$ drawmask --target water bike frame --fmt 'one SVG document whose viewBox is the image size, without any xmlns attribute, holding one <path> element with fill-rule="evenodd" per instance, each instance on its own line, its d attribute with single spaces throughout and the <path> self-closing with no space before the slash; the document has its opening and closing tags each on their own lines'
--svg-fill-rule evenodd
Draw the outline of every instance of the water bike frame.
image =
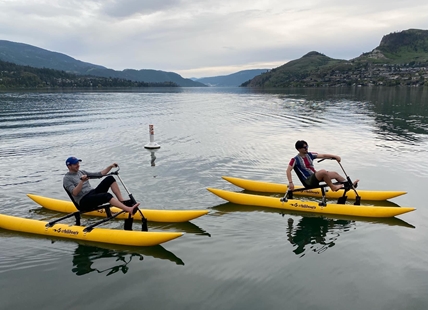
<svg viewBox="0 0 428 310">
<path fill-rule="evenodd" d="M 325 183 L 318 185 L 320 186 L 315 186 L 311 187 L 306 185 L 305 179 L 301 173 L 294 167 L 296 174 L 300 180 L 304 187 L 299 189 L 291 190 L 288 188 L 283 198 L 280 199 L 281 202 L 286 202 L 290 199 L 293 199 L 293 192 L 304 191 L 310 189 L 314 189 L 319 188 L 321 189 L 322 197 L 319 206 L 326 206 L 327 202 L 325 193 L 326 191 L 326 187 L 330 187 Z M 351 189 L 355 192 L 356 196 L 354 205 L 360 205 L 361 201 L 361 198 L 358 193 L 355 186 L 354 186 L 352 181 L 343 168 L 340 162 L 338 162 L 344 173 L 346 177 L 346 181 L 336 183 L 334 185 L 343 184 L 344 188 L 344 192 L 342 196 L 338 198 L 337 204 L 345 204 L 347 199 L 346 193 Z M 317 162 L 319 162 L 326 159 L 322 159 Z"/>
<path fill-rule="evenodd" d="M 77 226 L 81 226 L 81 214 L 97 210 L 104 209 L 106 213 L 106 218 L 98 221 L 90 225 L 85 227 L 84 232 L 89 232 L 93 230 L 93 228 L 115 218 L 126 211 L 121 211 L 117 213 L 113 214 L 110 209 L 111 205 L 107 203 L 107 204 L 100 205 L 84 210 L 79 210 L 80 208 L 74 199 L 72 194 L 64 187 L 64 189 L 75 206 L 78 211 L 73 212 L 58 219 L 51 221 L 46 224 L 46 227 L 52 227 L 57 223 L 61 221 L 74 216 L 75 220 Z M 120 167 L 117 164 L 116 170 L 105 175 L 101 177 L 112 175 L 116 175 L 125 189 L 130 199 L 122 203 L 128 206 L 136 205 L 136 201 L 132 194 L 129 191 L 120 177 L 119 174 Z M 130 214 L 126 220 L 125 218 L 124 230 L 132 230 L 133 222 L 133 218 Z M 148 231 L 147 220 L 144 216 L 140 209 L 137 210 L 140 212 L 142 219 L 142 231 Z"/>
</svg>

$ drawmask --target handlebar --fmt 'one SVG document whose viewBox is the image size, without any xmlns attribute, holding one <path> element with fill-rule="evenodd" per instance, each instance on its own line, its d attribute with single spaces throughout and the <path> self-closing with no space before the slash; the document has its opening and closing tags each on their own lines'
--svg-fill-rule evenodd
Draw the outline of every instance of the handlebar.
<svg viewBox="0 0 428 310">
<path fill-rule="evenodd" d="M 108 174 L 98 177 L 88 177 L 88 179 L 93 179 L 100 178 L 111 175 L 118 175 L 119 173 L 120 168 L 119 165 L 116 165 L 117 170 L 110 172 Z M 80 178 L 81 180 L 83 179 L 81 178 Z"/>
<path fill-rule="evenodd" d="M 106 175 L 118 175 L 118 173 L 120 169 L 119 165 L 116 165 L 117 170 L 109 173 Z"/>
<path fill-rule="evenodd" d="M 317 161 L 319 163 L 325 160 L 337 160 L 334 158 L 324 158 Z"/>
</svg>

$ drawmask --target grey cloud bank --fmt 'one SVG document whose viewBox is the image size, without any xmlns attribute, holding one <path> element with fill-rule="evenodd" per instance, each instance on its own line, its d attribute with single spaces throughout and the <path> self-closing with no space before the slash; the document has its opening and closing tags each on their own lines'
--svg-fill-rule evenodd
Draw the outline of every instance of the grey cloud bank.
<svg viewBox="0 0 428 310">
<path fill-rule="evenodd" d="M 333 0 L 329 1 L 252 1 L 189 1 L 185 0 L 149 1 L 128 0 L 116 1 L 44 1 L 0 0 L 0 39 L 24 43 L 66 54 L 77 59 L 117 70 L 131 69 L 153 69 L 176 72 L 185 77 L 204 77 L 228 74 L 247 69 L 276 67 L 314 50 L 333 58 L 350 59 L 375 48 L 379 43 L 383 35 L 412 28 L 428 29 L 428 3 L 424 1 L 361 1 L 357 2 Z"/>
</svg>

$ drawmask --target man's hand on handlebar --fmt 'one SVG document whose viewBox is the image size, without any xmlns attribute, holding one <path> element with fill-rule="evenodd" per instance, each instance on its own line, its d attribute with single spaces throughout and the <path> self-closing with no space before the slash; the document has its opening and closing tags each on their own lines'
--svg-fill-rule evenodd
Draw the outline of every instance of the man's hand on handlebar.
<svg viewBox="0 0 428 310">
<path fill-rule="evenodd" d="M 82 175 L 80 179 L 81 180 L 85 182 L 89 180 L 89 177 L 86 175 Z"/>
</svg>

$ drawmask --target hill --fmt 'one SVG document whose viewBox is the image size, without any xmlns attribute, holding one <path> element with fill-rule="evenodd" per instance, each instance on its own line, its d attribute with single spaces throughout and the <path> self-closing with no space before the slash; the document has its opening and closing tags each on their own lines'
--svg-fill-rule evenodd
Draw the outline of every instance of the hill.
<svg viewBox="0 0 428 310">
<path fill-rule="evenodd" d="M 88 75 L 109 78 L 107 77 L 150 83 L 156 83 L 171 82 L 183 87 L 196 87 L 207 86 L 201 83 L 186 79 L 175 73 L 153 70 L 135 70 L 129 69 L 121 71 L 106 68 L 102 66 L 80 61 L 64 54 L 50 51 L 27 44 L 12 42 L 4 40 L 0 40 L 0 60 L 24 66 L 28 66 L 36 68 L 44 68 L 58 70 L 80 75 Z"/>
<path fill-rule="evenodd" d="M 0 60 L 23 66 L 28 66 L 36 68 L 45 68 L 63 71 L 76 74 L 86 74 L 86 72 L 92 68 L 107 69 L 104 67 L 95 65 L 77 60 L 64 54 L 49 51 L 33 46 L 26 44 L 0 40 Z"/>
<path fill-rule="evenodd" d="M 228 75 L 210 77 L 206 77 L 192 80 L 197 81 L 209 86 L 222 87 L 234 87 L 239 86 L 243 83 L 265 72 L 269 71 L 269 69 L 255 69 L 251 70 L 245 70 L 241 71 Z"/>
<path fill-rule="evenodd" d="M 428 30 L 409 29 L 401 32 L 389 34 L 383 37 L 378 47 L 371 51 L 351 60 L 332 59 L 318 52 L 311 52 L 299 59 L 291 61 L 264 74 L 256 77 L 240 86 L 269 88 L 294 87 L 327 87 L 350 86 L 354 85 L 361 86 L 381 85 L 392 86 L 400 85 L 407 86 L 419 86 L 428 85 Z"/>
<path fill-rule="evenodd" d="M 176 84 L 182 87 L 204 87 L 207 85 L 197 82 L 193 81 L 190 79 L 185 79 L 178 74 L 173 72 L 167 72 L 158 70 L 146 69 L 137 70 L 133 69 L 126 69 L 122 71 L 117 71 L 110 69 L 105 69 L 93 68 L 87 71 L 87 73 L 93 76 L 108 77 L 127 79 L 134 81 L 144 82 L 151 83 L 158 83 L 161 81 L 168 81 Z"/>
<path fill-rule="evenodd" d="M 316 74 L 324 69 L 342 65 L 346 66 L 348 62 L 344 60 L 333 59 L 315 51 L 313 51 L 308 53 L 299 59 L 291 61 L 266 73 L 262 74 L 243 84 L 241 86 L 255 87 L 280 88 L 282 87 L 297 86 L 296 83 L 307 78 L 312 74 Z"/>
<path fill-rule="evenodd" d="M 378 47 L 370 52 L 362 54 L 353 61 L 362 62 L 366 61 L 375 63 L 396 64 L 408 63 L 413 61 L 416 62 L 421 62 L 425 63 L 428 62 L 428 30 L 409 29 L 405 31 L 388 34 L 383 37 Z"/>
<path fill-rule="evenodd" d="M 155 83 L 138 82 L 119 78 L 109 78 L 79 75 L 68 73 L 62 71 L 44 68 L 36 68 L 28 66 L 22 66 L 0 60 L 0 89 L 27 88 L 110 88 L 149 87 L 178 87 L 178 85 L 171 82 Z"/>
</svg>

